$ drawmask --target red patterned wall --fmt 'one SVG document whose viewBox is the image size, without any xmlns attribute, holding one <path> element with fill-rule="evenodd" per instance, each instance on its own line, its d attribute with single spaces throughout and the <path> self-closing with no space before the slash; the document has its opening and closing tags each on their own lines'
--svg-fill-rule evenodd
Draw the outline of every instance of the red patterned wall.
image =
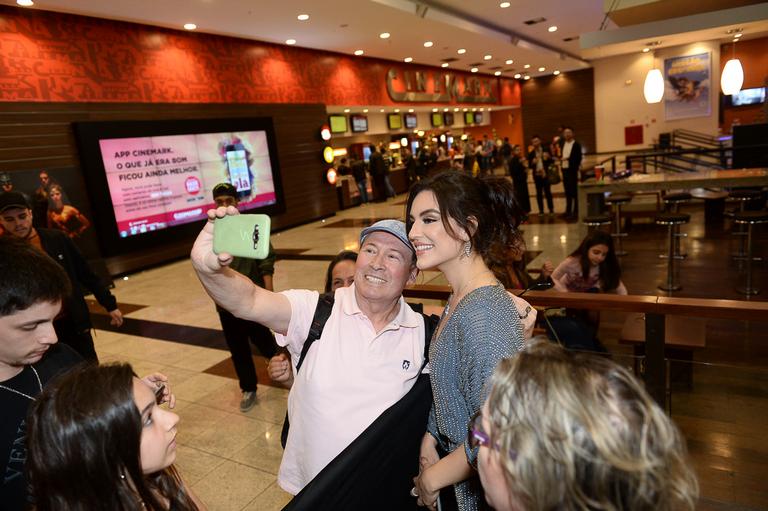
<svg viewBox="0 0 768 511">
<path fill-rule="evenodd" d="M 323 103 L 331 105 L 394 105 L 386 90 L 386 71 L 392 67 L 402 69 L 422 69 L 376 59 L 351 57 L 339 54 L 214 35 L 189 33 L 143 25 L 93 18 L 0 6 L 0 101 L 83 102 L 260 103 Z M 515 80 L 493 78 L 500 105 L 520 105 L 520 86 Z M 471 75 L 458 72 L 459 76 Z"/>
</svg>

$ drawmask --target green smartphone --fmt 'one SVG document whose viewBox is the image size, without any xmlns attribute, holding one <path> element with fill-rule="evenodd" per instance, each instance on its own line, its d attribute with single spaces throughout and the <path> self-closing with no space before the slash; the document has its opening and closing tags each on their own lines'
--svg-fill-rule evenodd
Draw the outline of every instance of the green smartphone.
<svg viewBox="0 0 768 511">
<path fill-rule="evenodd" d="M 264 259 L 268 256 L 271 221 L 269 216 L 262 214 L 241 214 L 217 218 L 214 225 L 214 235 L 213 250 L 215 254 L 226 253 L 234 256 L 255 259 Z"/>
</svg>

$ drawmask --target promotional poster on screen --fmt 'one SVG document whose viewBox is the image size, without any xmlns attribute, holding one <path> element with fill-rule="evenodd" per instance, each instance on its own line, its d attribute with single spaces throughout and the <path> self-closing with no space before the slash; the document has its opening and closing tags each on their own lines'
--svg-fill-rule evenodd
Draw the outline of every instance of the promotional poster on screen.
<svg viewBox="0 0 768 511">
<path fill-rule="evenodd" d="M 710 99 L 711 89 L 711 61 L 709 52 L 696 55 L 676 57 L 664 60 L 665 88 L 665 120 L 671 120 L 709 116 L 711 111 L 711 103 Z"/>
<path fill-rule="evenodd" d="M 230 182 L 237 188 L 240 211 L 276 204 L 277 199 L 272 175 L 266 131 L 248 131 L 232 133 L 212 133 L 112 139 L 101 139 L 99 143 L 120 237 L 125 237 L 205 219 L 207 210 L 213 207 L 212 189 L 217 183 Z"/>
</svg>

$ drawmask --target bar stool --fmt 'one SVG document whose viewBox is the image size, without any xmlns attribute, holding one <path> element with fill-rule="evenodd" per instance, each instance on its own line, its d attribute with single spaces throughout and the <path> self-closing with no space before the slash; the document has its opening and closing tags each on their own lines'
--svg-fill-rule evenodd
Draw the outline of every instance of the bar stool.
<svg viewBox="0 0 768 511">
<path fill-rule="evenodd" d="M 732 214 L 734 221 L 737 225 L 737 229 L 732 230 L 732 235 L 741 237 L 740 238 L 738 251 L 731 255 L 738 262 L 741 269 L 741 262 L 745 260 L 746 256 L 746 233 L 745 224 L 741 223 L 735 222 L 735 214 L 746 212 L 746 206 L 748 202 L 759 199 L 763 193 L 759 190 L 743 189 L 729 191 L 728 199 L 739 202 L 739 207 L 738 211 Z"/>
<path fill-rule="evenodd" d="M 610 216 L 603 214 L 599 215 L 595 215 L 584 217 L 582 220 L 583 223 L 589 227 L 588 231 L 590 232 L 595 229 L 599 229 L 601 226 L 608 225 L 612 223 Z"/>
<path fill-rule="evenodd" d="M 662 199 L 664 203 L 666 212 L 679 213 L 679 208 L 681 204 L 687 203 L 692 199 L 692 195 L 687 192 L 675 192 L 664 195 Z M 676 226 L 674 234 L 675 239 L 674 248 L 674 257 L 679 259 L 687 257 L 687 254 L 680 253 L 680 238 L 688 235 L 684 233 L 680 233 L 679 226 Z"/>
<path fill-rule="evenodd" d="M 752 286 L 752 264 L 753 260 L 762 260 L 759 258 L 753 258 L 752 229 L 754 224 L 764 223 L 768 222 L 768 212 L 762 211 L 746 211 L 735 213 L 734 218 L 735 223 L 742 226 L 746 226 L 746 259 L 747 263 L 746 270 L 746 285 L 742 287 L 738 287 L 737 291 L 748 296 L 759 294 L 760 290 Z"/>
<path fill-rule="evenodd" d="M 675 260 L 680 257 L 675 257 L 674 249 L 675 250 L 676 231 L 679 231 L 679 226 L 690 222 L 690 215 L 682 213 L 661 213 L 655 216 L 655 224 L 668 226 L 669 240 L 668 246 L 667 261 L 668 265 L 666 282 L 658 286 L 661 290 L 672 292 L 683 288 L 676 282 L 675 267 Z"/>
<path fill-rule="evenodd" d="M 615 254 L 618 256 L 623 256 L 628 254 L 624 249 L 623 251 L 622 238 L 629 236 L 626 232 L 621 232 L 621 206 L 630 202 L 632 198 L 630 194 L 616 194 L 611 194 L 605 199 L 605 203 L 612 207 L 614 215 L 614 230 L 611 234 L 615 241 Z"/>
</svg>

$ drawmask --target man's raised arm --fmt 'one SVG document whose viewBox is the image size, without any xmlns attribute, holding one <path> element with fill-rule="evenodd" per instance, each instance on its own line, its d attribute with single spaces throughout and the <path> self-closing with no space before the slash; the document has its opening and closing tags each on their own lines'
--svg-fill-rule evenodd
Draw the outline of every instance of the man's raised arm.
<svg viewBox="0 0 768 511">
<path fill-rule="evenodd" d="M 216 218 L 238 214 L 236 207 L 230 206 L 208 211 L 208 221 L 196 240 L 191 253 L 192 264 L 204 288 L 217 304 L 237 317 L 262 324 L 278 333 L 286 334 L 291 316 L 291 307 L 287 298 L 282 295 L 268 291 L 255 285 L 246 277 L 228 267 L 232 260 L 232 256 L 225 253 L 217 254 L 213 253 L 213 238 Z"/>
</svg>

